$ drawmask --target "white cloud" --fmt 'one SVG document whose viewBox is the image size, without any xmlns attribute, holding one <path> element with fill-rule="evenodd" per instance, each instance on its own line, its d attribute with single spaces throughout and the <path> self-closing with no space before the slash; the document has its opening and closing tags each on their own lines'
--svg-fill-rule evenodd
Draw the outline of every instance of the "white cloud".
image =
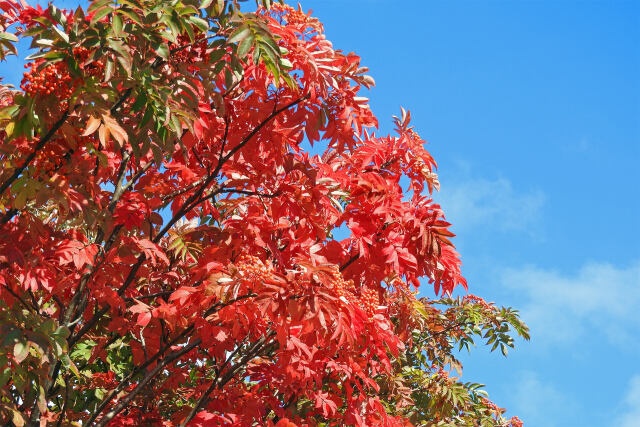
<svg viewBox="0 0 640 427">
<path fill-rule="evenodd" d="M 518 376 L 511 388 L 510 396 L 512 401 L 509 407 L 509 414 L 516 414 L 527 426 L 548 427 L 559 425 L 551 421 L 557 417 L 549 417 L 548 414 L 564 414 L 576 412 L 577 404 L 561 392 L 553 385 L 542 380 L 537 372 L 529 371 L 522 371 Z"/>
<path fill-rule="evenodd" d="M 640 374 L 631 377 L 629 388 L 625 397 L 624 404 L 626 410 L 616 421 L 614 425 L 617 427 L 640 427 Z"/>
<path fill-rule="evenodd" d="M 627 267 L 619 268 L 607 263 L 586 263 L 576 274 L 562 274 L 556 271 L 530 267 L 519 269 L 508 269 L 503 272 L 501 279 L 504 286 L 518 292 L 524 300 L 524 305 L 520 305 L 522 317 L 529 325 L 532 331 L 532 339 L 541 343 L 564 343 L 573 341 L 585 334 L 603 333 L 612 343 L 630 345 L 639 345 L 638 336 L 640 321 L 637 311 L 640 306 L 640 260 Z"/>
<path fill-rule="evenodd" d="M 464 172 L 459 177 L 450 181 L 445 178 L 442 182 L 442 190 L 435 195 L 436 200 L 441 204 L 448 220 L 453 223 L 456 232 L 480 227 L 484 229 L 491 227 L 501 231 L 531 231 L 539 221 L 545 201 L 545 194 L 539 190 L 533 190 L 521 193 L 515 190 L 509 180 L 504 178 L 498 178 L 494 180 L 473 177 Z"/>
</svg>

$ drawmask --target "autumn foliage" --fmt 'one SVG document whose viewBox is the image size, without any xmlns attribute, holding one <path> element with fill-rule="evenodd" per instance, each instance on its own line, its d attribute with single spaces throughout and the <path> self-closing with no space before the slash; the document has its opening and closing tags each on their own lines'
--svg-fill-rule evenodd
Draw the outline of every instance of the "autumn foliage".
<svg viewBox="0 0 640 427">
<path fill-rule="evenodd" d="M 98 0 L 74 11 L 35 7 L 10 0 L 0 0 L 0 60 L 16 51 L 17 39 L 31 40 L 32 49 L 20 88 L 0 86 L 0 417 L 5 425 L 179 425 L 294 426 L 519 425 L 517 418 L 506 419 L 478 384 L 462 382 L 455 352 L 480 338 L 504 352 L 512 345 L 511 329 L 528 339 L 528 331 L 514 310 L 494 306 L 474 296 L 451 298 L 456 286 L 467 287 L 444 213 L 430 196 L 439 187 L 435 163 L 403 109 L 391 136 L 375 135 L 378 122 L 361 90 L 375 85 L 358 56 L 335 49 L 317 19 L 299 9 L 263 1 L 255 13 L 242 12 L 235 1 Z M 438 299 L 416 297 L 429 283 Z"/>
</svg>

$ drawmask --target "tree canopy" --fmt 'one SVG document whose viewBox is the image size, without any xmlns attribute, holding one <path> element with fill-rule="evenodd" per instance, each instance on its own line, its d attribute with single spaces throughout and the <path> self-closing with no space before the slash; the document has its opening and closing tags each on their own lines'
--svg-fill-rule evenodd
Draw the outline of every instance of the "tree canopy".
<svg viewBox="0 0 640 427">
<path fill-rule="evenodd" d="M 256 12 L 244 12 L 236 0 L 97 0 L 75 10 L 34 7 L 12 0 L 0 0 L 0 59 L 15 53 L 18 39 L 29 39 L 32 49 L 20 88 L 0 87 L 0 419 L 12 425 L 181 425 L 290 426 L 521 425 L 517 418 L 506 419 L 479 384 L 463 382 L 456 352 L 480 339 L 506 355 L 516 333 L 528 339 L 528 330 L 512 308 L 498 307 L 470 294 L 453 299 L 456 286 L 467 287 L 444 213 L 430 196 L 439 187 L 435 162 L 411 124 L 410 112 L 401 110 L 392 135 L 377 135 L 377 120 L 361 90 L 375 85 L 357 55 L 340 51 L 324 35 L 321 22 L 301 9 L 262 0 Z M 421 282 L 434 287 L 433 298 L 417 297 Z"/>
</svg>

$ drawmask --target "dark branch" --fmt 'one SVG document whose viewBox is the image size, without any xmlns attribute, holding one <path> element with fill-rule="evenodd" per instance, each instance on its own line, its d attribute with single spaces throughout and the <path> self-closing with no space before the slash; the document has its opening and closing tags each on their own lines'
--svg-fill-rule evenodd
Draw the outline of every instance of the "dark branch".
<svg viewBox="0 0 640 427">
<path fill-rule="evenodd" d="M 278 191 L 272 194 L 260 193 L 261 192 L 250 191 L 238 189 L 224 188 L 222 188 L 217 191 L 220 193 L 224 192 L 227 193 L 235 193 L 247 195 L 252 196 L 258 196 L 260 197 L 271 198 L 277 197 L 282 194 Z"/>
<path fill-rule="evenodd" d="M 173 352 L 157 364 L 155 368 L 148 372 L 135 388 L 119 401 L 117 405 L 98 422 L 96 423 L 96 427 L 102 427 L 106 426 L 108 422 L 122 411 L 142 390 L 165 366 L 186 354 L 201 343 L 201 339 L 196 339 L 196 340 L 177 351 Z M 88 426 L 95 420 L 98 413 L 96 411 L 87 423 Z"/>
<path fill-rule="evenodd" d="M 339 268 L 340 273 L 341 272 L 345 270 L 347 268 L 354 262 L 359 259 L 360 254 L 355 254 L 357 255 L 352 256 L 346 263 Z"/>
<path fill-rule="evenodd" d="M 60 119 L 58 119 L 45 135 L 39 140 L 34 149 L 27 157 L 21 166 L 15 169 L 12 175 L 4 182 L 0 186 L 0 196 L 11 185 L 30 164 L 45 145 L 54 135 L 57 131 L 64 123 L 70 114 L 70 110 L 68 108 L 63 114 Z"/>
</svg>

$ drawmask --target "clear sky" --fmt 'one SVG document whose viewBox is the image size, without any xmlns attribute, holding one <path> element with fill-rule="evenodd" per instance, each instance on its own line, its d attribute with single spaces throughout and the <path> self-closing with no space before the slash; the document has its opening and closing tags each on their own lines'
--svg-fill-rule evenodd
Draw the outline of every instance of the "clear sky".
<svg viewBox="0 0 640 427">
<path fill-rule="evenodd" d="M 462 1 L 300 0 L 305 10 L 312 9 L 325 25 L 327 35 L 337 48 L 358 53 L 378 84 L 369 94 L 384 133 L 392 131 L 391 118 L 403 106 L 411 111 L 414 124 L 438 162 L 442 189 L 437 196 L 453 226 L 471 292 L 499 304 L 519 308 L 532 330 L 532 342 L 518 344 L 506 359 L 480 346 L 464 359 L 464 380 L 486 383 L 492 399 L 531 426 L 640 426 L 640 240 L 640 1 Z M 13 62 L 3 64 L 0 74 L 15 82 L 23 70 Z M 60 7 L 76 6 L 80 1 L 56 1 Z M 434 296 L 427 285 L 422 294 Z"/>
<path fill-rule="evenodd" d="M 479 346 L 467 357 L 463 379 L 486 383 L 492 399 L 531 426 L 640 426 L 640 246 L 640 1 L 442 1 L 306 0 L 300 2 L 324 22 L 327 36 L 337 48 L 358 53 L 378 84 L 369 95 L 384 132 L 392 131 L 390 118 L 402 106 L 411 110 L 414 124 L 438 162 L 442 188 L 437 196 L 454 227 L 470 291 L 498 304 L 519 308 L 532 330 L 532 341 L 518 344 L 506 359 Z M 422 294 L 431 296 L 433 291 L 426 286 Z"/>
</svg>

